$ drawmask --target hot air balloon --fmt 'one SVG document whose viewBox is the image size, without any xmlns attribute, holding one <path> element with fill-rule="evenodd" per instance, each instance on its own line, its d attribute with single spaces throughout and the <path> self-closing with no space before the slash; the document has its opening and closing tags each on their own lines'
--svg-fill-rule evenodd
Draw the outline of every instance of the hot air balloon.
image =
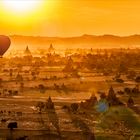
<svg viewBox="0 0 140 140">
<path fill-rule="evenodd" d="M 10 46 L 11 42 L 9 37 L 8 36 L 0 35 L 0 57 L 2 57 L 6 51 L 7 51 Z"/>
</svg>

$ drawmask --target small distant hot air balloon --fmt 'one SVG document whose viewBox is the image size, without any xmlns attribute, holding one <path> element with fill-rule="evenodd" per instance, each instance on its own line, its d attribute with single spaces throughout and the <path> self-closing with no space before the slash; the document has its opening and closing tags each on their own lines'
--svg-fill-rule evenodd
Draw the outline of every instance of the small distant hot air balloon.
<svg viewBox="0 0 140 140">
<path fill-rule="evenodd" d="M 0 57 L 2 57 L 6 51 L 7 51 L 10 46 L 11 42 L 9 37 L 8 36 L 0 35 Z"/>
</svg>

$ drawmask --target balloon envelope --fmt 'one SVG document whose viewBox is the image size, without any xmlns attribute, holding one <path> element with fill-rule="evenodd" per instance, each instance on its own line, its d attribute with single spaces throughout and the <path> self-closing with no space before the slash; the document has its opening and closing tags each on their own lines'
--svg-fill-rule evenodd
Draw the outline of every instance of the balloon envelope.
<svg viewBox="0 0 140 140">
<path fill-rule="evenodd" d="M 4 56 L 2 55 L 7 51 L 10 46 L 11 42 L 9 37 L 2 35 L 0 35 L 0 56 Z"/>
</svg>

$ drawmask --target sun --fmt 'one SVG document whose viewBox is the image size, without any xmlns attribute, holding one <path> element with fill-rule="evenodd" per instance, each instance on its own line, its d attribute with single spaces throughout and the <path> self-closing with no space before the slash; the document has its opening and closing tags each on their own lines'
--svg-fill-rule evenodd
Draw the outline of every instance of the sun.
<svg viewBox="0 0 140 140">
<path fill-rule="evenodd" d="M 41 0 L 3 0 L 4 5 L 7 10 L 13 12 L 17 13 L 18 15 L 19 11 L 21 13 L 26 13 L 34 11 L 38 6 Z"/>
</svg>

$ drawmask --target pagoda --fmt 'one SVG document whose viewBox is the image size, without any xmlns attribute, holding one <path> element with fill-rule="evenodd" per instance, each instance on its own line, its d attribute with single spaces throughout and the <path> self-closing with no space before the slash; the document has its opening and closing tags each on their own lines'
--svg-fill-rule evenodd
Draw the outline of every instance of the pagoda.
<svg viewBox="0 0 140 140">
<path fill-rule="evenodd" d="M 32 57 L 31 51 L 30 50 L 28 46 L 27 46 L 24 52 L 24 56 L 28 56 Z"/>
</svg>

